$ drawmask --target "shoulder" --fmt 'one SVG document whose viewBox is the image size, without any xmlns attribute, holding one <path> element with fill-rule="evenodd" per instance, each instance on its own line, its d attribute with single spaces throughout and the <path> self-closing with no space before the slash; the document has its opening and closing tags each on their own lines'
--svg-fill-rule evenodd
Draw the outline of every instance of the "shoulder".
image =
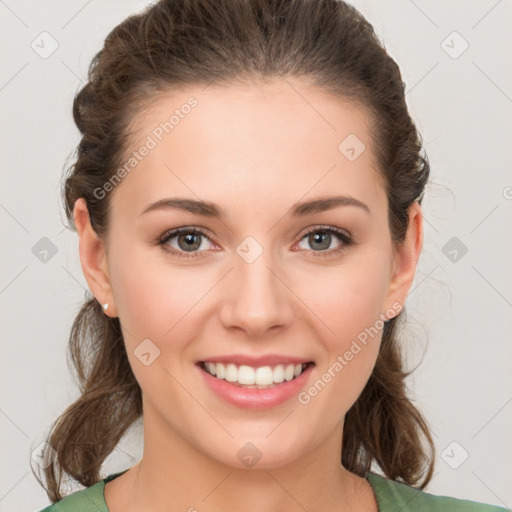
<svg viewBox="0 0 512 512">
<path fill-rule="evenodd" d="M 403 483 L 387 479 L 375 473 L 367 472 L 367 479 L 372 486 L 376 496 L 379 508 L 379 512 L 447 512 L 504 512 L 510 509 L 500 507 L 472 501 L 445 496 L 438 496 L 430 494 Z"/>
<path fill-rule="evenodd" d="M 40 511 L 41 512 L 108 512 L 104 498 L 104 492 L 105 482 L 102 480 L 91 486 L 82 490 L 77 491 L 69 495 Z"/>
</svg>

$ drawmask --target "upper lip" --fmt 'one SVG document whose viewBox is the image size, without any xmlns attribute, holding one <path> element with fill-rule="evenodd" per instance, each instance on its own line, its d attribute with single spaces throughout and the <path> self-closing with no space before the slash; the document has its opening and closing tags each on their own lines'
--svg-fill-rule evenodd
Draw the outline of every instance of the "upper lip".
<svg viewBox="0 0 512 512">
<path fill-rule="evenodd" d="M 230 355 L 222 355 L 207 357 L 198 362 L 210 362 L 227 364 L 231 363 L 238 366 L 245 365 L 253 367 L 274 366 L 281 364 L 285 365 L 292 364 L 299 364 L 313 362 L 311 359 L 297 357 L 277 354 L 262 355 L 257 357 L 244 354 L 234 354 Z"/>
</svg>

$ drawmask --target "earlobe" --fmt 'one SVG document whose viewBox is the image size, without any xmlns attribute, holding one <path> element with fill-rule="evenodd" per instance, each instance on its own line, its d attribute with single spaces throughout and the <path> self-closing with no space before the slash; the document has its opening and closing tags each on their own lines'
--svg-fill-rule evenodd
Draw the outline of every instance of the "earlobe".
<svg viewBox="0 0 512 512">
<path fill-rule="evenodd" d="M 75 203 L 73 212 L 75 225 L 79 236 L 79 252 L 82 269 L 90 290 L 101 305 L 108 303 L 109 316 L 114 317 L 116 314 L 110 279 L 108 272 L 106 255 L 103 241 L 96 233 L 91 225 L 88 209 L 84 198 L 78 198 Z M 106 313 L 104 306 L 103 309 Z"/>
<path fill-rule="evenodd" d="M 414 202 L 409 209 L 409 213 L 408 226 L 405 239 L 402 243 L 394 248 L 394 267 L 388 290 L 387 304 L 388 308 L 397 303 L 403 308 L 405 303 L 406 298 L 413 282 L 419 257 L 423 246 L 423 220 L 421 207 L 418 202 Z"/>
</svg>

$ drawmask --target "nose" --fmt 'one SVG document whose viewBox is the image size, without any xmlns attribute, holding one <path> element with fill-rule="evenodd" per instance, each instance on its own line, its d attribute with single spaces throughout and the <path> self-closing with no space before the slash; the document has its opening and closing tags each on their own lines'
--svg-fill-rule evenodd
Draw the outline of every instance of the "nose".
<svg viewBox="0 0 512 512">
<path fill-rule="evenodd" d="M 293 312 L 292 302 L 293 294 L 287 286 L 285 274 L 270 256 L 270 251 L 264 251 L 256 260 L 249 262 L 235 254 L 234 267 L 228 275 L 228 279 L 225 284 L 225 298 L 221 311 L 221 320 L 224 326 L 229 329 L 240 329 L 249 337 L 256 339 L 265 337 L 268 331 L 282 329 L 291 323 Z"/>
</svg>

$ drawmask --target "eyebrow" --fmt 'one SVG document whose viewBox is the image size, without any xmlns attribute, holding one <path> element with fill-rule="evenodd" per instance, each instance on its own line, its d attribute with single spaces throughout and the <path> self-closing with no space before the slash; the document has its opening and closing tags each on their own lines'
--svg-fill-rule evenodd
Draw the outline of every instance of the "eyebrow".
<svg viewBox="0 0 512 512">
<path fill-rule="evenodd" d="M 151 211 L 159 210 L 176 209 L 203 216 L 221 219 L 226 217 L 226 212 L 219 206 L 210 202 L 184 198 L 164 198 L 150 205 L 142 211 L 140 215 L 146 214 Z M 319 213 L 343 206 L 356 206 L 371 214 L 369 207 L 361 201 L 355 198 L 348 196 L 331 196 L 327 197 L 322 197 L 305 202 L 296 203 L 291 207 L 291 215 L 300 217 L 315 213 Z"/>
</svg>

